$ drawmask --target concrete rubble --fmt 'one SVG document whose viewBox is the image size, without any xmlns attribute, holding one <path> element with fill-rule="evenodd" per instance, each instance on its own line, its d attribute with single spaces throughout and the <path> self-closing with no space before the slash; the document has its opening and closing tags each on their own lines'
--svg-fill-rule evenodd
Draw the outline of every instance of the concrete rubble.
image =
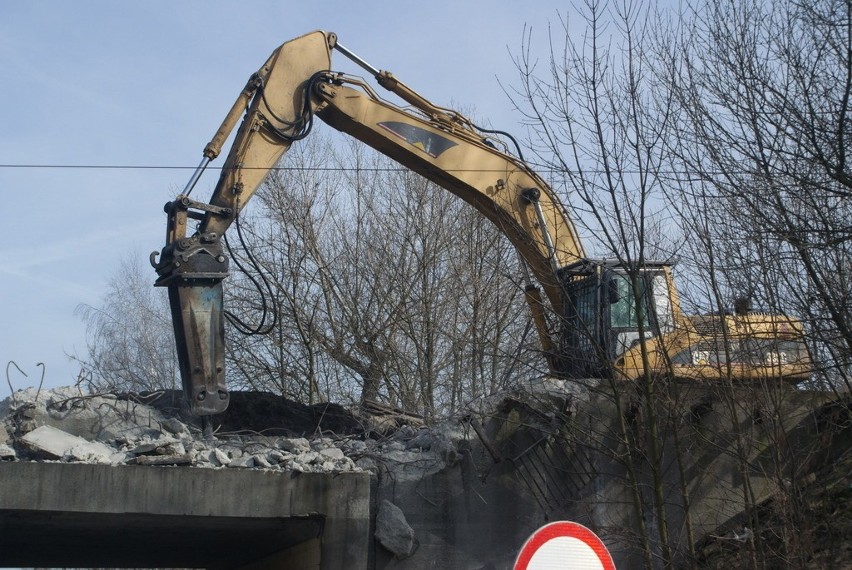
<svg viewBox="0 0 852 570">
<path fill-rule="evenodd" d="M 116 461 L 120 461 L 122 454 L 109 446 L 98 442 L 91 442 L 48 425 L 43 425 L 23 435 L 19 441 L 36 457 L 42 457 L 46 459 L 77 461 L 90 463 L 103 464 L 112 463 L 115 456 Z"/>
<path fill-rule="evenodd" d="M 376 530 L 375 535 L 381 544 L 399 559 L 404 559 L 413 555 L 417 548 L 418 544 L 416 540 L 414 531 L 408 523 L 402 510 L 388 500 L 383 500 L 380 505 L 376 519 Z"/>
<path fill-rule="evenodd" d="M 145 394 L 85 393 L 77 387 L 17 390 L 0 403 L 0 462 L 81 463 L 110 469 L 133 465 L 141 468 L 223 470 L 222 477 L 236 476 L 240 470 L 314 474 L 369 473 L 373 482 L 369 502 L 374 506 L 372 528 L 377 560 L 400 564 L 399 568 L 420 568 L 426 559 L 446 561 L 445 567 L 478 568 L 478 559 L 513 557 L 511 546 L 522 539 L 513 535 L 499 540 L 501 548 L 480 551 L 479 528 L 493 518 L 492 510 L 511 511 L 517 520 L 537 520 L 536 502 L 532 497 L 518 498 L 526 489 L 514 476 L 512 464 L 500 455 L 492 438 L 498 434 L 504 446 L 518 428 L 543 422 L 548 433 L 556 417 L 551 413 L 565 413 L 565 402 L 587 398 L 584 394 L 560 384 L 535 382 L 509 394 L 495 394 L 470 402 L 466 413 L 429 426 L 423 418 L 373 401 L 354 412 L 336 404 L 302 405 L 271 394 L 233 392 L 228 412 L 215 417 L 214 437 L 205 439 L 198 419 L 187 416 L 181 408 L 180 392 Z M 539 412 L 529 421 L 513 417 L 506 424 L 501 409 L 533 401 Z M 472 545 L 469 553 L 450 546 L 456 542 Z M 536 438 L 545 432 L 533 427 Z M 528 523 L 517 527 L 526 533 Z"/>
<path fill-rule="evenodd" d="M 374 551 L 375 567 L 402 570 L 437 567 L 477 570 L 488 567 L 508 567 L 531 532 L 551 520 L 574 520 L 601 532 L 619 567 L 641 567 L 646 553 L 632 535 L 636 514 L 621 452 L 632 453 L 617 437 L 619 426 L 636 404 L 636 392 L 629 386 L 614 396 L 590 383 L 542 379 L 503 393 L 485 396 L 468 403 L 464 415 L 430 426 L 422 418 L 374 402 L 354 412 L 334 404 L 302 405 L 271 394 L 233 392 L 228 412 L 216 417 L 214 437 L 205 439 L 198 421 L 181 412 L 179 394 L 128 395 L 83 393 L 77 387 L 16 391 L 0 403 L 0 468 L 19 473 L 34 467 L 71 472 L 98 470 L 105 478 L 136 477 L 143 479 L 275 480 L 276 485 L 295 486 L 323 480 L 328 486 L 362 484 L 358 495 L 348 490 L 329 506 L 321 495 L 307 513 L 333 513 L 336 506 L 361 505 L 363 539 Z M 682 486 L 696 489 L 689 506 L 695 534 L 738 543 L 744 510 L 736 452 L 706 438 L 708 428 L 723 442 L 736 441 L 730 434 L 745 429 L 753 442 L 748 459 L 756 464 L 771 456 L 769 421 L 744 426 L 729 415 L 712 388 L 698 384 L 682 390 L 670 417 L 691 419 L 670 423 L 677 429 L 663 438 L 664 449 L 673 449 L 675 435 L 685 451 L 683 472 L 692 475 L 684 482 L 677 469 L 664 474 L 664 501 L 672 507 L 671 529 L 684 528 Z M 846 453 L 850 423 L 825 418 L 848 418 L 850 402 L 827 395 L 789 392 L 781 415 L 790 420 L 789 441 L 824 441 L 827 436 L 839 438 L 831 453 Z M 749 476 L 755 502 L 771 501 L 779 489 L 770 468 Z M 346 534 L 329 531 L 323 539 L 352 545 Z M 735 396 L 744 401 L 754 396 L 750 387 L 740 387 Z M 641 515 L 651 521 L 653 503 L 645 501 Z M 641 435 L 641 421 L 631 421 L 626 427 Z M 672 539 L 682 546 L 687 538 L 680 530 Z M 817 460 L 831 462 L 829 454 Z M 61 467 L 51 463 L 80 464 Z"/>
<path fill-rule="evenodd" d="M 453 463 L 457 455 L 454 439 L 466 437 L 456 430 L 446 428 L 434 429 L 405 425 L 379 436 L 368 428 L 361 434 L 338 434 L 322 431 L 297 436 L 293 434 L 271 436 L 250 432 L 216 433 L 212 440 L 204 439 L 196 420 L 165 412 L 157 407 L 114 394 L 88 394 L 73 386 L 49 389 L 30 388 L 17 391 L 0 403 L 0 461 L 48 461 L 113 465 L 184 466 L 213 469 L 257 469 L 323 473 L 388 470 L 393 469 L 401 477 L 421 477 Z"/>
</svg>

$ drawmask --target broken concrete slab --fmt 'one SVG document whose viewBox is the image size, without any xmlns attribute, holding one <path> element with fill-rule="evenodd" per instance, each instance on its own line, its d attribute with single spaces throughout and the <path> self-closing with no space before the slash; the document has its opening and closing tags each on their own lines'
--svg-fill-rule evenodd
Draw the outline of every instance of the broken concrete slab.
<svg viewBox="0 0 852 570">
<path fill-rule="evenodd" d="M 128 400 L 120 400 L 115 394 L 99 394 L 83 393 L 78 387 L 61 387 L 48 390 L 37 390 L 33 388 L 17 391 L 9 398 L 0 404 L 0 416 L 16 416 L 19 432 L 25 433 L 43 425 L 49 425 L 85 439 L 106 442 L 124 436 L 140 437 L 144 435 L 155 436 L 161 432 L 161 425 L 166 419 L 159 410 Z"/>
<path fill-rule="evenodd" d="M 328 448 L 320 449 L 318 453 L 324 460 L 328 460 L 335 461 L 344 459 L 345 456 L 343 451 L 336 447 L 330 447 Z"/>
<path fill-rule="evenodd" d="M 210 458 L 213 459 L 221 465 L 226 466 L 231 463 L 231 459 L 228 454 L 220 449 L 217 448 L 213 450 L 213 456 Z"/>
<path fill-rule="evenodd" d="M 250 454 L 242 454 L 238 456 L 233 458 L 227 466 L 231 468 L 245 468 L 250 469 L 255 467 L 254 460 Z"/>
<path fill-rule="evenodd" d="M 0 443 L 0 461 L 8 461 L 16 459 L 16 453 L 14 449 L 8 445 L 4 443 Z"/>
<path fill-rule="evenodd" d="M 46 425 L 37 428 L 21 437 L 21 443 L 38 456 L 50 459 L 77 461 L 100 464 L 111 464 L 115 450 L 110 447 L 98 442 L 91 442 L 53 427 Z"/>
<path fill-rule="evenodd" d="M 288 459 L 292 457 L 292 454 L 279 451 L 280 450 L 273 450 L 266 454 L 268 460 L 272 463 L 280 464 L 284 462 Z"/>
<path fill-rule="evenodd" d="M 144 439 L 133 442 L 133 440 L 128 440 L 128 444 L 133 443 L 133 445 L 128 447 L 128 452 L 135 455 L 139 455 L 156 454 L 158 448 L 163 448 L 167 445 L 180 442 L 178 440 L 169 438 L 167 439 L 162 439 L 152 440 L 148 438 L 144 438 Z"/>
<path fill-rule="evenodd" d="M 185 454 L 181 455 L 146 455 L 138 456 L 131 461 L 137 465 L 158 466 L 168 466 L 193 465 L 195 462 L 190 454 Z"/>
<path fill-rule="evenodd" d="M 391 552 L 399 559 L 409 558 L 417 549 L 418 544 L 412 528 L 407 522 L 404 514 L 400 508 L 387 500 L 383 500 L 380 505 L 376 519 L 376 528 L 375 535 L 381 545 Z"/>
<path fill-rule="evenodd" d="M 255 465 L 260 467 L 267 468 L 267 469 L 273 467 L 273 464 L 269 462 L 265 455 L 260 454 L 256 454 L 252 456 L 252 458 Z M 275 468 L 279 465 L 275 464 Z"/>
<path fill-rule="evenodd" d="M 311 451 L 311 444 L 306 438 L 281 438 L 278 443 L 278 447 L 282 450 L 294 453 L 301 453 Z"/>
</svg>

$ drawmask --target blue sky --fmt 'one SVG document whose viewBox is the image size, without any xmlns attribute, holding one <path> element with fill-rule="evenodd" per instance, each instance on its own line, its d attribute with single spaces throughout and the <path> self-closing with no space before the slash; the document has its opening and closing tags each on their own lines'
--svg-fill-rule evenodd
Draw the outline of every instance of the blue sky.
<svg viewBox="0 0 852 570">
<path fill-rule="evenodd" d="M 342 44 L 378 68 L 387 69 L 435 103 L 468 109 L 496 128 L 521 134 L 520 119 L 497 83 L 515 81 L 509 50 L 517 52 L 526 23 L 542 41 L 564 2 L 399 2 L 171 1 L 128 2 L 81 0 L 76 2 L 35 0 L 28 2 L 3 2 L 0 12 L 0 165 L 83 165 L 195 167 L 203 149 L 246 80 L 279 43 L 318 28 L 336 32 Z M 165 217 L 161 206 L 183 188 L 191 170 L 170 169 L 0 168 L 0 178 L 5 215 L 0 229 L 0 361 L 5 369 L 11 360 L 30 375 L 26 378 L 12 368 L 9 375 L 15 389 L 39 383 L 38 361 L 46 364 L 45 386 L 71 385 L 79 370 L 66 354 L 85 354 L 85 325 L 73 312 L 80 303 L 99 305 L 121 260 L 133 252 L 143 257 L 163 245 Z M 215 173 L 206 174 L 193 195 L 200 200 L 215 182 Z M 338 54 L 334 68 L 362 75 L 362 71 Z"/>
</svg>

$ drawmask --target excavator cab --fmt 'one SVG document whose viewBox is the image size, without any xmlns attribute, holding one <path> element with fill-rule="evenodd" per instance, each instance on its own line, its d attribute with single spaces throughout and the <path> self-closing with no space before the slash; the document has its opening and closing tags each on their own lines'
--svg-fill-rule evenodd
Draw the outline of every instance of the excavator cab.
<svg viewBox="0 0 852 570">
<path fill-rule="evenodd" d="M 575 378 L 608 377 L 612 375 L 612 364 L 622 354 L 639 344 L 641 337 L 652 338 L 673 331 L 679 303 L 672 293 L 670 265 L 662 262 L 644 262 L 641 267 L 629 268 L 614 261 L 585 259 L 562 268 L 559 272 L 565 299 L 565 313 L 561 321 L 561 367 L 566 376 Z"/>
</svg>

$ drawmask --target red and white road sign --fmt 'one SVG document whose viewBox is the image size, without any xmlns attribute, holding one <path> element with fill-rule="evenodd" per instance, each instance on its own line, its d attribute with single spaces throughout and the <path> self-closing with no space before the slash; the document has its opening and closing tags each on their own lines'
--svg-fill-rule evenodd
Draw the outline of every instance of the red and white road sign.
<svg viewBox="0 0 852 570">
<path fill-rule="evenodd" d="M 538 530 L 527 540 L 516 559 L 514 570 L 616 570 L 612 557 L 599 537 L 583 525 L 565 520 L 548 524 Z"/>
</svg>

